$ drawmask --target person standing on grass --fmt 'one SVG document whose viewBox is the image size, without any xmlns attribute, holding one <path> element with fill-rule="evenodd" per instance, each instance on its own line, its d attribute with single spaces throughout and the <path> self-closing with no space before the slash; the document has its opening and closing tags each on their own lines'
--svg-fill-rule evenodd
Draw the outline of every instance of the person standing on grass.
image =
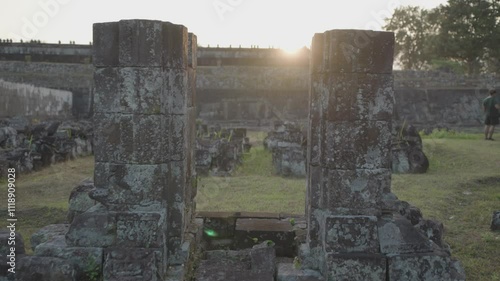
<svg viewBox="0 0 500 281">
<path fill-rule="evenodd" d="M 499 124 L 499 119 L 500 115 L 499 111 L 500 107 L 500 103 L 497 99 L 496 94 L 496 90 L 492 88 L 489 92 L 490 96 L 483 100 L 483 108 L 485 115 L 485 131 L 484 129 L 485 136 L 485 140 L 494 140 L 492 136 L 494 132 L 495 126 Z"/>
</svg>

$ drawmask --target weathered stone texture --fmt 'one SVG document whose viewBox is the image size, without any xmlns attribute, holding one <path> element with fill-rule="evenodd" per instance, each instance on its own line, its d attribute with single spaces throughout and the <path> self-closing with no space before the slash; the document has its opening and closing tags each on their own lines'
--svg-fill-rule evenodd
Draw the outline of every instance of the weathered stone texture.
<svg viewBox="0 0 500 281">
<path fill-rule="evenodd" d="M 357 254 L 331 254 L 327 256 L 327 267 L 328 281 L 344 280 L 349 281 L 367 280 L 374 281 L 386 281 L 386 258 L 381 255 Z"/>
<path fill-rule="evenodd" d="M 16 280 L 23 281 L 77 281 L 74 267 L 72 263 L 62 258 L 33 256 L 27 256 L 19 260 L 17 264 Z"/>
<path fill-rule="evenodd" d="M 160 277 L 162 273 L 158 267 L 158 263 L 163 259 L 158 249 L 150 248 L 109 248 L 105 250 L 103 270 L 103 278 L 107 281 L 121 281 L 125 280 L 130 281 L 136 281 L 149 280 L 154 281 L 161 280 Z"/>
<path fill-rule="evenodd" d="M 59 236 L 63 236 L 68 232 L 69 226 L 68 224 L 56 224 L 52 225 L 48 225 L 42 228 L 33 234 L 30 239 L 32 250 L 35 251 L 38 245 L 49 241 L 53 239 L 54 237 Z"/>
<path fill-rule="evenodd" d="M 447 256 L 442 256 L 431 254 L 425 254 L 417 255 L 414 254 L 410 255 L 399 255 L 388 258 L 388 269 L 389 281 L 397 280 L 398 281 L 422 280 L 431 281 L 446 281 L 459 280 L 454 277 L 451 258 Z"/>
<path fill-rule="evenodd" d="M 442 240 L 442 224 L 422 219 L 421 211 L 404 202 L 399 202 L 391 192 L 391 170 L 392 122 L 394 107 L 392 68 L 394 45 L 393 33 L 355 30 L 333 30 L 314 36 L 312 46 L 309 129 L 308 138 L 309 145 L 307 153 L 308 169 L 306 208 L 308 227 L 308 244 L 300 249 L 306 268 L 319 269 L 327 280 L 465 280 L 460 265 L 451 260 L 447 246 Z"/>
<path fill-rule="evenodd" d="M 338 216 L 336 217 L 330 217 L 326 218 L 325 227 L 325 249 L 327 253 L 378 253 L 379 249 L 377 227 L 377 217 L 359 216 Z"/>
</svg>

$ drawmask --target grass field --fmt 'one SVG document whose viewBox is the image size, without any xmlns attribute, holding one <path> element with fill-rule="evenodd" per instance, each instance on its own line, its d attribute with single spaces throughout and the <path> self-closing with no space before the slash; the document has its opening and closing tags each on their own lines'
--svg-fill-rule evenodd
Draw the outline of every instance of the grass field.
<svg viewBox="0 0 500 281">
<path fill-rule="evenodd" d="M 420 175 L 393 175 L 392 190 L 402 200 L 407 201 L 421 209 L 425 218 L 439 220 L 445 224 L 445 239 L 451 246 L 454 257 L 461 260 L 466 270 L 468 280 L 477 281 L 500 281 L 500 232 L 492 233 L 489 228 L 493 210 L 500 210 L 500 141 L 483 141 L 481 134 L 459 134 L 437 132 L 424 138 L 424 150 L 430 161 L 430 168 L 428 173 Z M 271 164 L 271 154 L 257 145 L 245 158 L 244 165 L 231 177 L 226 178 L 210 177 L 202 177 L 198 185 L 197 210 L 224 211 L 281 212 L 300 214 L 304 212 L 305 179 L 286 179 L 274 175 Z M 47 224 L 63 222 L 66 218 L 67 200 L 72 187 L 85 178 L 92 176 L 93 158 L 89 157 L 57 165 L 43 171 L 20 177 L 17 182 L 17 190 L 19 227 L 29 247 L 29 238 L 35 230 Z M 0 197 L 2 209 L 6 208 L 5 192 L 1 192 Z M 252 134 L 252 140 L 262 140 L 263 134 Z M 7 186 L 4 180 L 0 185 Z"/>
</svg>

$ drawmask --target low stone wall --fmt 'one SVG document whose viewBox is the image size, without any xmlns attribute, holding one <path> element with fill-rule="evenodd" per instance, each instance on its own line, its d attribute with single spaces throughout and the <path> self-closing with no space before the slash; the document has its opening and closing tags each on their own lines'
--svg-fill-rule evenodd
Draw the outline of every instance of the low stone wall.
<svg viewBox="0 0 500 281">
<path fill-rule="evenodd" d="M 63 118 L 71 116 L 72 96 L 71 92 L 33 86 L 25 84 L 13 83 L 0 80 L 0 117 L 7 117 L 20 115 L 38 118 L 54 117 L 55 116 Z"/>
</svg>

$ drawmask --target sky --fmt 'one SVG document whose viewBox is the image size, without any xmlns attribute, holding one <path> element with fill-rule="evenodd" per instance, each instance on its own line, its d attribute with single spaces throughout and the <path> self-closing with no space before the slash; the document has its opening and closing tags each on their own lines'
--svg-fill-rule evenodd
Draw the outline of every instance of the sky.
<svg viewBox="0 0 500 281">
<path fill-rule="evenodd" d="M 110 22 L 125 19 L 147 19 L 167 21 L 185 26 L 198 37 L 198 44 L 202 46 L 240 47 L 258 46 L 262 48 L 274 47 L 292 51 L 305 46 L 309 47 L 313 34 L 332 29 L 361 29 L 382 30 L 384 19 L 390 16 L 396 7 L 409 5 L 430 8 L 446 3 L 447 0 L 233 0 L 100 0 L 0 0 L 0 39 L 7 39 L 28 41 L 32 39 L 50 43 L 74 41 L 78 44 L 88 44 L 92 39 L 92 24 L 98 22 Z"/>
</svg>

